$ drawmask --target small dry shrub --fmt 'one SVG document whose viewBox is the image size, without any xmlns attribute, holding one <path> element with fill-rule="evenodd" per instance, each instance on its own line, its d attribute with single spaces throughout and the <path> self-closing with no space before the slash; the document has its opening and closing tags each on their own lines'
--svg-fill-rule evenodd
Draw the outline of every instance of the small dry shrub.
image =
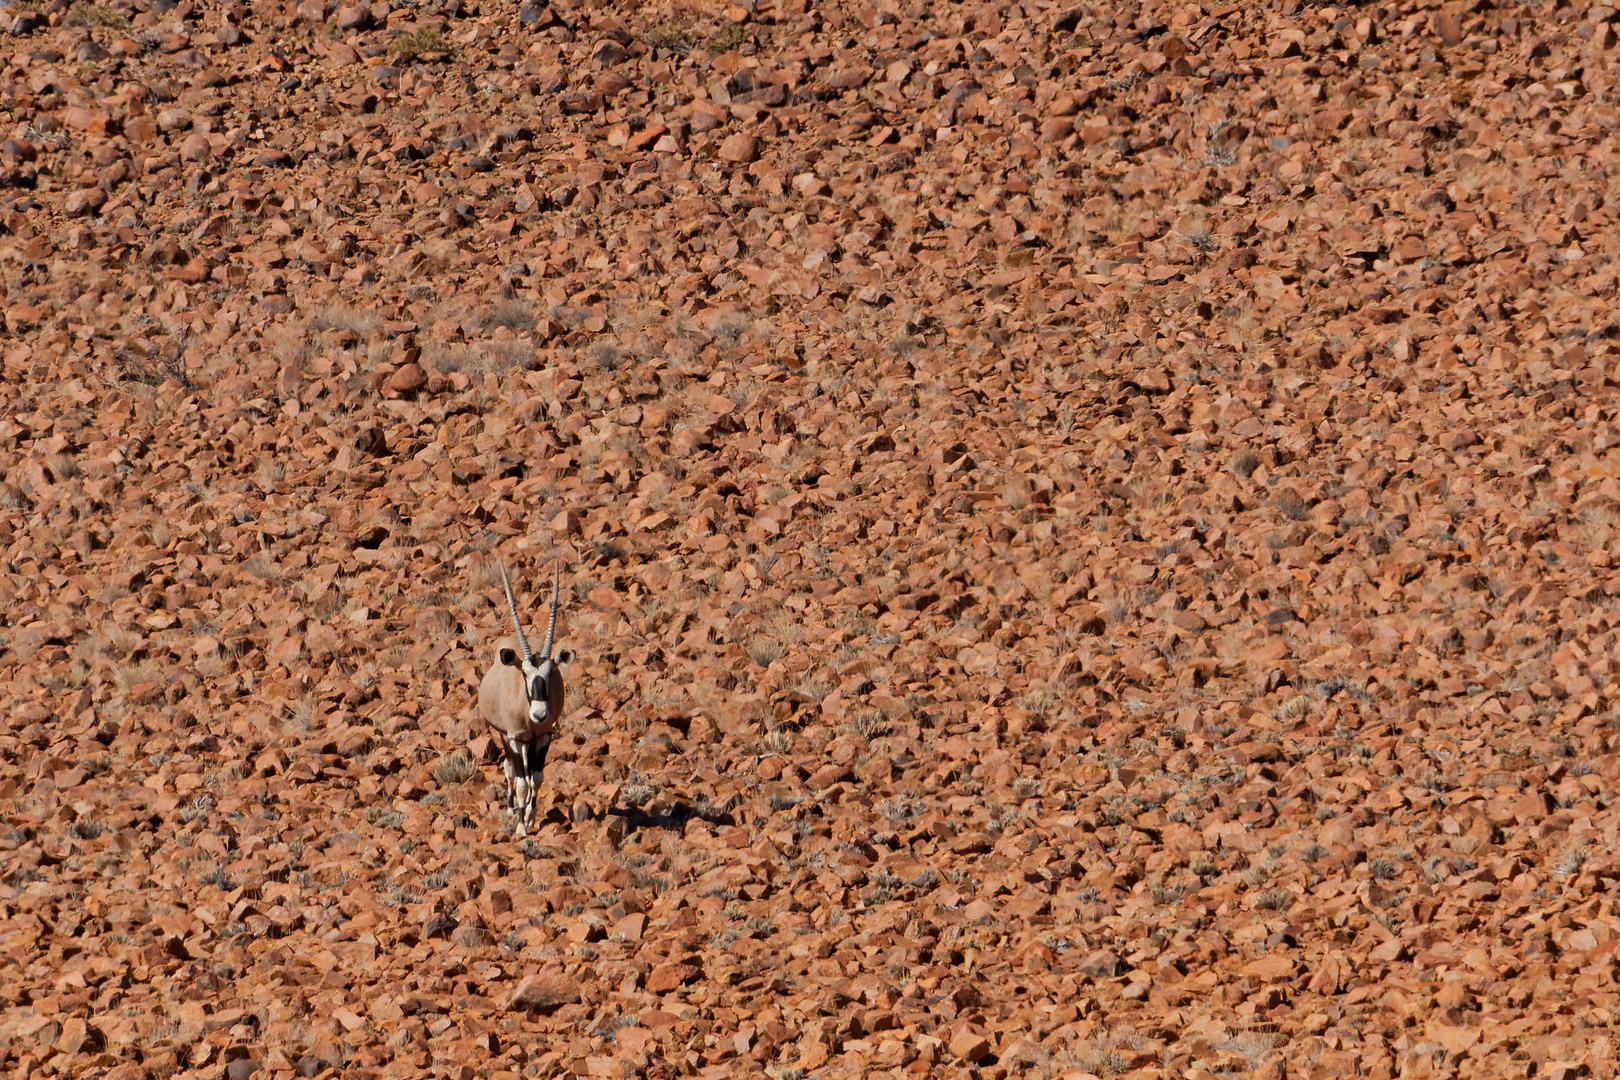
<svg viewBox="0 0 1620 1080">
<path fill-rule="evenodd" d="M 1310 508 L 1307 502 L 1296 492 L 1285 489 L 1278 494 L 1275 500 L 1276 507 L 1282 515 L 1293 521 L 1305 521 L 1309 516 Z"/>
<path fill-rule="evenodd" d="M 710 328 L 716 342 L 726 347 L 735 346 L 740 339 L 753 325 L 754 321 L 752 317 L 742 312 L 732 312 L 716 318 Z"/>
<path fill-rule="evenodd" d="M 747 40 L 748 32 L 742 24 L 727 19 L 722 23 L 718 32 L 710 38 L 707 44 L 713 51 L 723 53 L 742 45 Z"/>
<path fill-rule="evenodd" d="M 600 371 L 610 373 L 616 371 L 623 363 L 627 355 L 624 349 L 614 341 L 602 340 L 592 345 L 586 352 L 591 363 Z"/>
<path fill-rule="evenodd" d="M 387 48 L 387 54 L 390 60 L 398 61 L 405 58 L 418 58 L 430 55 L 447 55 L 453 51 L 453 43 L 436 27 L 425 27 L 412 32 L 401 34 L 392 41 Z"/>
<path fill-rule="evenodd" d="M 639 808 L 651 801 L 657 794 L 659 789 L 657 784 L 637 771 L 631 771 L 620 791 L 620 799 L 626 807 Z"/>
<path fill-rule="evenodd" d="M 664 49 L 682 56 L 689 54 L 694 42 L 694 38 L 673 19 L 668 19 L 651 27 L 641 35 L 641 41 L 651 49 Z"/>
<path fill-rule="evenodd" d="M 1185 894 L 1185 886 L 1178 884 L 1166 884 L 1162 883 L 1152 886 L 1151 895 L 1155 903 L 1162 905 L 1169 906 L 1179 903 Z"/>
</svg>

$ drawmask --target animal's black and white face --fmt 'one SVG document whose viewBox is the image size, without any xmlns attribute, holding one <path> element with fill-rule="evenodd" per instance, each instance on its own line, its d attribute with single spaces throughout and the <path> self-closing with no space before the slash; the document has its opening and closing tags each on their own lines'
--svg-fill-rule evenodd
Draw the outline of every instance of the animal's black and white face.
<svg viewBox="0 0 1620 1080">
<path fill-rule="evenodd" d="M 552 709 L 561 707 L 563 692 L 562 667 L 573 662 L 574 652 L 568 649 L 559 650 L 554 657 L 527 663 L 515 649 L 501 649 L 500 660 L 504 665 L 519 668 L 523 675 L 530 724 L 541 725 L 552 719 Z"/>
</svg>

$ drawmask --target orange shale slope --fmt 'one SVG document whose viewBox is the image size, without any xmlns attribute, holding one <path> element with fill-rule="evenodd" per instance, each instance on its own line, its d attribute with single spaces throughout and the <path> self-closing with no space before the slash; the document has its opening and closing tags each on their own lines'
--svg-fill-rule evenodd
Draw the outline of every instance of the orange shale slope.
<svg viewBox="0 0 1620 1080">
<path fill-rule="evenodd" d="M 1615 1076 L 1620 547 L 1615 297 L 1616 11 L 1566 3 L 806 3 L 652 5 L 443 0 L 355 7 L 200 0 L 13 0 L 0 19 L 0 1069 L 15 1078 L 933 1077 L 1307 1080 Z M 473 698 L 507 623 L 500 559 L 536 641 L 561 557 L 559 645 L 579 651 L 529 837 L 515 838 L 499 759 Z"/>
</svg>

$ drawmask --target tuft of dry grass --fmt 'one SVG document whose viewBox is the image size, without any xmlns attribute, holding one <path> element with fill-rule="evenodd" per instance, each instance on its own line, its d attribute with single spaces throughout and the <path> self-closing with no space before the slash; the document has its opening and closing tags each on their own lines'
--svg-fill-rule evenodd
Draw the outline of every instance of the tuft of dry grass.
<svg viewBox="0 0 1620 1080">
<path fill-rule="evenodd" d="M 295 700 L 288 700 L 281 703 L 284 716 L 283 723 L 286 728 L 301 733 L 306 733 L 311 730 L 313 721 L 320 711 L 318 699 L 313 695 L 305 695 Z"/>
<path fill-rule="evenodd" d="M 282 367 L 301 372 L 315 354 L 315 344 L 307 327 L 301 330 L 285 327 L 281 327 L 266 334 L 262 343 L 269 353 Z M 334 323 L 334 328 L 340 324 Z"/>
<path fill-rule="evenodd" d="M 532 305 L 523 300 L 502 300 L 490 311 L 478 320 L 478 325 L 486 331 L 498 328 L 503 328 L 516 332 L 532 329 L 539 319 Z"/>
<path fill-rule="evenodd" d="M 825 699 L 837 685 L 835 680 L 824 671 L 818 671 L 806 676 L 800 681 L 797 688 L 800 692 L 817 701 Z"/>
<path fill-rule="evenodd" d="M 500 586 L 502 580 L 500 566 L 497 558 L 475 558 L 469 564 L 466 571 L 467 590 L 471 593 L 480 593 L 492 587 Z"/>
<path fill-rule="evenodd" d="M 374 312 L 347 305 L 329 305 L 321 308 L 309 320 L 308 329 L 318 332 L 335 329 L 352 331 L 362 337 L 368 337 L 373 331 L 381 329 L 384 320 Z"/>
<path fill-rule="evenodd" d="M 242 565 L 242 569 L 251 576 L 271 584 L 284 584 L 290 579 L 291 575 L 287 568 L 279 563 L 269 554 L 261 554 L 248 559 Z"/>
<path fill-rule="evenodd" d="M 488 373 L 501 374 L 516 368 L 533 368 L 536 364 L 534 349 L 531 345 L 518 341 L 491 341 L 468 345 L 453 345 L 431 344 L 423 351 L 422 362 L 425 369 L 446 372 Z"/>
<path fill-rule="evenodd" d="M 765 630 L 772 638 L 786 646 L 801 645 L 806 641 L 808 634 L 803 622 L 789 611 L 774 608 L 763 614 Z M 767 568 L 762 561 L 761 574 L 767 573 Z M 770 564 L 775 565 L 773 558 Z"/>
<path fill-rule="evenodd" d="M 162 681 L 166 675 L 166 666 L 157 660 L 144 660 L 136 663 L 115 665 L 112 672 L 114 681 L 119 690 L 126 692 L 132 687 L 152 682 Z"/>
<path fill-rule="evenodd" d="M 1289 519 L 1295 521 L 1304 521 L 1309 517 L 1310 507 L 1295 491 L 1285 489 L 1276 495 L 1275 504 L 1279 512 Z"/>
<path fill-rule="evenodd" d="M 206 679 L 223 679 L 235 670 L 239 649 L 230 649 L 217 652 L 203 657 L 196 662 L 196 671 Z"/>
<path fill-rule="evenodd" d="M 78 476 L 80 472 L 76 456 L 70 453 L 60 453 L 49 456 L 44 463 L 46 468 L 56 482 L 60 483 Z"/>
<path fill-rule="evenodd" d="M 736 48 L 743 44 L 749 36 L 746 27 L 739 23 L 728 19 L 723 21 L 718 32 L 710 37 L 706 43 L 711 50 L 722 53 Z"/>
<path fill-rule="evenodd" d="M 472 778 L 477 773 L 477 768 L 470 752 L 465 748 L 460 748 L 450 754 L 442 756 L 435 762 L 430 771 L 435 781 L 440 785 L 446 787 L 459 785 Z"/>
<path fill-rule="evenodd" d="M 76 0 L 68 10 L 67 21 L 69 25 L 93 29 L 123 31 L 129 28 L 130 22 L 123 13 L 108 5 L 87 3 L 83 0 Z"/>
<path fill-rule="evenodd" d="M 264 494 L 269 494 L 275 492 L 285 479 L 286 472 L 285 465 L 266 456 L 260 463 L 254 474 L 254 482 Z"/>
<path fill-rule="evenodd" d="M 754 318 L 743 312 L 732 312 L 717 317 L 709 328 L 717 343 L 725 347 L 735 346 L 740 340 L 743 334 L 749 331 L 754 325 Z"/>
<path fill-rule="evenodd" d="M 768 668 L 772 662 L 786 655 L 786 647 L 778 641 L 761 637 L 750 643 L 746 650 L 749 657 L 755 664 L 762 668 Z"/>
<path fill-rule="evenodd" d="M 1304 717 L 1311 709 L 1311 697 L 1306 694 L 1299 694 L 1290 698 L 1277 708 L 1275 715 L 1279 721 L 1289 721 Z"/>
<path fill-rule="evenodd" d="M 881 712 L 875 709 L 867 708 L 856 711 L 844 726 L 844 730 L 868 740 L 887 734 L 890 729 L 890 722 Z"/>
<path fill-rule="evenodd" d="M 1259 893 L 1255 900 L 1255 906 L 1260 909 L 1274 911 L 1286 911 L 1294 902 L 1293 894 L 1284 888 L 1272 888 Z"/>
<path fill-rule="evenodd" d="M 624 349 L 616 342 L 609 340 L 602 340 L 593 344 L 586 352 L 591 363 L 600 371 L 607 373 L 615 372 L 624 362 L 627 355 Z"/>
</svg>

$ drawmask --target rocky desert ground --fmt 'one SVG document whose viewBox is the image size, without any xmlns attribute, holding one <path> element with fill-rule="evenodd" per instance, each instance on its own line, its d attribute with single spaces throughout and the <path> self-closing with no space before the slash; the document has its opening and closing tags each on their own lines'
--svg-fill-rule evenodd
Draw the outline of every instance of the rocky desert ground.
<svg viewBox="0 0 1620 1080">
<path fill-rule="evenodd" d="M 1616 403 L 1616 9 L 1566 2 L 838 3 L 774 0 L 725 6 L 438 0 L 396 3 L 14 0 L 0 10 L 0 815 L 0 1066 L 8 1077 L 644 1077 L 1613 1078 L 1619 1013 L 1619 407 Z M 506 618 L 498 567 L 508 566 L 535 634 L 562 558 L 561 642 L 580 652 L 540 793 L 538 835 L 515 838 L 499 761 L 473 700 Z"/>
</svg>

